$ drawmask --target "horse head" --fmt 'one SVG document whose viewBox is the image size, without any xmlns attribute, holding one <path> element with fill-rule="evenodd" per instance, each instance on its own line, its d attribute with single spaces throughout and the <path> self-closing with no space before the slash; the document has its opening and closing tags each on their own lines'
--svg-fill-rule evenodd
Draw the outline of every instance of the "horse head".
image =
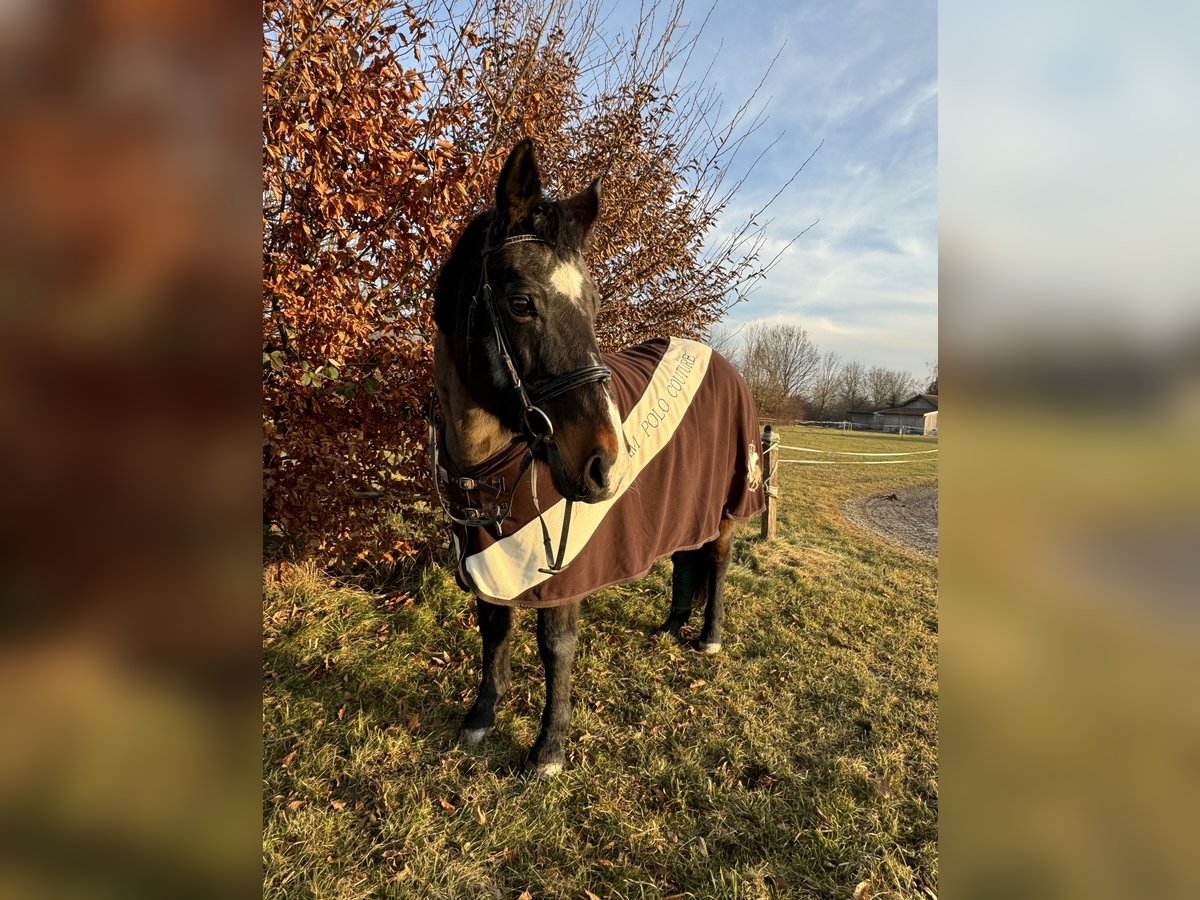
<svg viewBox="0 0 1200 900">
<path fill-rule="evenodd" d="M 582 255 L 600 209 L 600 178 L 579 193 L 558 201 L 545 196 L 532 142 L 527 139 L 516 145 L 505 162 L 496 187 L 495 206 L 476 216 L 468 225 L 440 271 L 435 291 L 434 315 L 443 349 L 468 401 L 488 412 L 507 432 L 525 436 L 549 464 L 557 491 L 567 499 L 588 502 L 607 500 L 619 490 L 626 471 L 626 446 L 620 415 L 608 385 L 595 333 L 600 298 Z"/>
</svg>

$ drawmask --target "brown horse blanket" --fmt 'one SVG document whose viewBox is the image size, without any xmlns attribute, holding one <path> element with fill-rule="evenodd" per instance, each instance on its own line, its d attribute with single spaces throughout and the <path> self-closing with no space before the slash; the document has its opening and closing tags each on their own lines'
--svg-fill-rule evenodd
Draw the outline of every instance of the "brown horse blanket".
<svg viewBox="0 0 1200 900">
<path fill-rule="evenodd" d="M 461 587 L 485 599 L 506 606 L 550 607 L 646 574 L 656 560 L 679 550 L 695 548 L 715 539 L 722 518 L 745 519 L 760 512 L 764 504 L 757 415 L 746 384 L 729 362 L 703 344 L 683 339 L 656 339 L 614 354 L 604 354 L 604 363 L 612 372 L 612 390 L 629 444 L 632 470 L 621 493 L 606 502 L 573 504 L 563 570 L 552 575 L 538 570 L 551 567 L 530 487 L 530 472 L 520 481 L 501 537 L 483 528 L 454 525 L 452 533 L 460 564 L 456 576 Z M 455 505 L 487 509 L 496 488 L 511 489 L 526 446 L 520 442 L 472 470 L 441 472 Z M 567 502 L 555 491 L 548 465 L 537 462 L 538 501 L 556 554 Z M 460 490 L 464 483 L 491 486 L 493 490 Z"/>
</svg>

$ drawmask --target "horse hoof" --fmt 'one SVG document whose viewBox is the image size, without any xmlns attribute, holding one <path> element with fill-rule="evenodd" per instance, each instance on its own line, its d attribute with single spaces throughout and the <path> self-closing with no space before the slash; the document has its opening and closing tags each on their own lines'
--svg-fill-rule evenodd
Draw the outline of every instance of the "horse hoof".
<svg viewBox="0 0 1200 900">
<path fill-rule="evenodd" d="M 559 762 L 549 762 L 535 765 L 532 770 L 535 777 L 541 779 L 554 777 L 561 773 L 563 769 L 563 764 Z"/>
<path fill-rule="evenodd" d="M 492 729 L 489 728 L 480 728 L 476 729 L 464 729 L 460 732 L 458 740 L 459 745 L 468 747 L 477 745 L 482 742 Z"/>
<path fill-rule="evenodd" d="M 718 653 L 722 648 L 722 644 L 719 640 L 715 642 L 705 642 L 699 643 L 697 649 L 702 653 L 706 655 L 712 655 Z"/>
</svg>

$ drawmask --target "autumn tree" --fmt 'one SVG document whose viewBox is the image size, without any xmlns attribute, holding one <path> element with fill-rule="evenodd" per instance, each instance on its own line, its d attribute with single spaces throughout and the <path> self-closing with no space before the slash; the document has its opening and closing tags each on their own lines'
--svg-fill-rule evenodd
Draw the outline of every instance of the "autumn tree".
<svg viewBox="0 0 1200 900">
<path fill-rule="evenodd" d="M 682 0 L 651 0 L 633 33 L 605 34 L 600 0 L 477 3 L 449 13 L 443 3 L 382 0 L 265 0 L 263 55 L 263 249 L 264 519 L 299 552 L 327 561 L 396 560 L 426 547 L 436 521 L 427 504 L 424 412 L 431 392 L 430 286 L 439 265 L 468 218 L 485 205 L 506 152 L 520 137 L 535 137 L 549 193 L 573 192 L 603 173 L 604 211 L 593 237 L 589 261 L 603 299 L 597 332 L 603 347 L 614 348 L 657 334 L 699 336 L 742 298 L 778 257 L 766 257 L 763 208 L 729 221 L 726 208 L 749 172 L 737 154 L 762 120 L 749 113 L 751 98 L 730 110 L 713 88 L 687 77 L 692 38 L 684 25 Z"/>
<path fill-rule="evenodd" d="M 263 133 L 263 218 L 264 516 L 306 553 L 322 551 L 332 560 L 363 552 L 375 541 L 383 558 L 414 551 L 414 543 L 381 533 L 380 519 L 401 510 L 405 492 L 418 487 L 421 410 L 427 393 L 429 315 L 423 297 L 430 264 L 451 245 L 453 220 L 467 204 L 460 190 L 450 194 L 473 162 L 460 148 L 430 138 L 457 119 L 454 111 L 427 108 L 428 80 L 406 64 L 402 48 L 422 42 L 426 26 L 413 15 L 397 21 L 386 3 L 269 0 L 265 6 Z M 367 497 L 388 493 L 382 503 L 367 504 Z"/>
</svg>

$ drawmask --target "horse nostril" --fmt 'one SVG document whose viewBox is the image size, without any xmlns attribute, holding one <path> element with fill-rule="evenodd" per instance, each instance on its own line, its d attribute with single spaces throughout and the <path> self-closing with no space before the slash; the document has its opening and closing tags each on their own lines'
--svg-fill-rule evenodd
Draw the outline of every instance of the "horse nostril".
<svg viewBox="0 0 1200 900">
<path fill-rule="evenodd" d="M 599 449 L 590 459 L 585 469 L 585 477 L 590 487 L 595 491 L 604 492 L 608 490 L 608 477 L 613 464 L 612 456 Z"/>
</svg>

